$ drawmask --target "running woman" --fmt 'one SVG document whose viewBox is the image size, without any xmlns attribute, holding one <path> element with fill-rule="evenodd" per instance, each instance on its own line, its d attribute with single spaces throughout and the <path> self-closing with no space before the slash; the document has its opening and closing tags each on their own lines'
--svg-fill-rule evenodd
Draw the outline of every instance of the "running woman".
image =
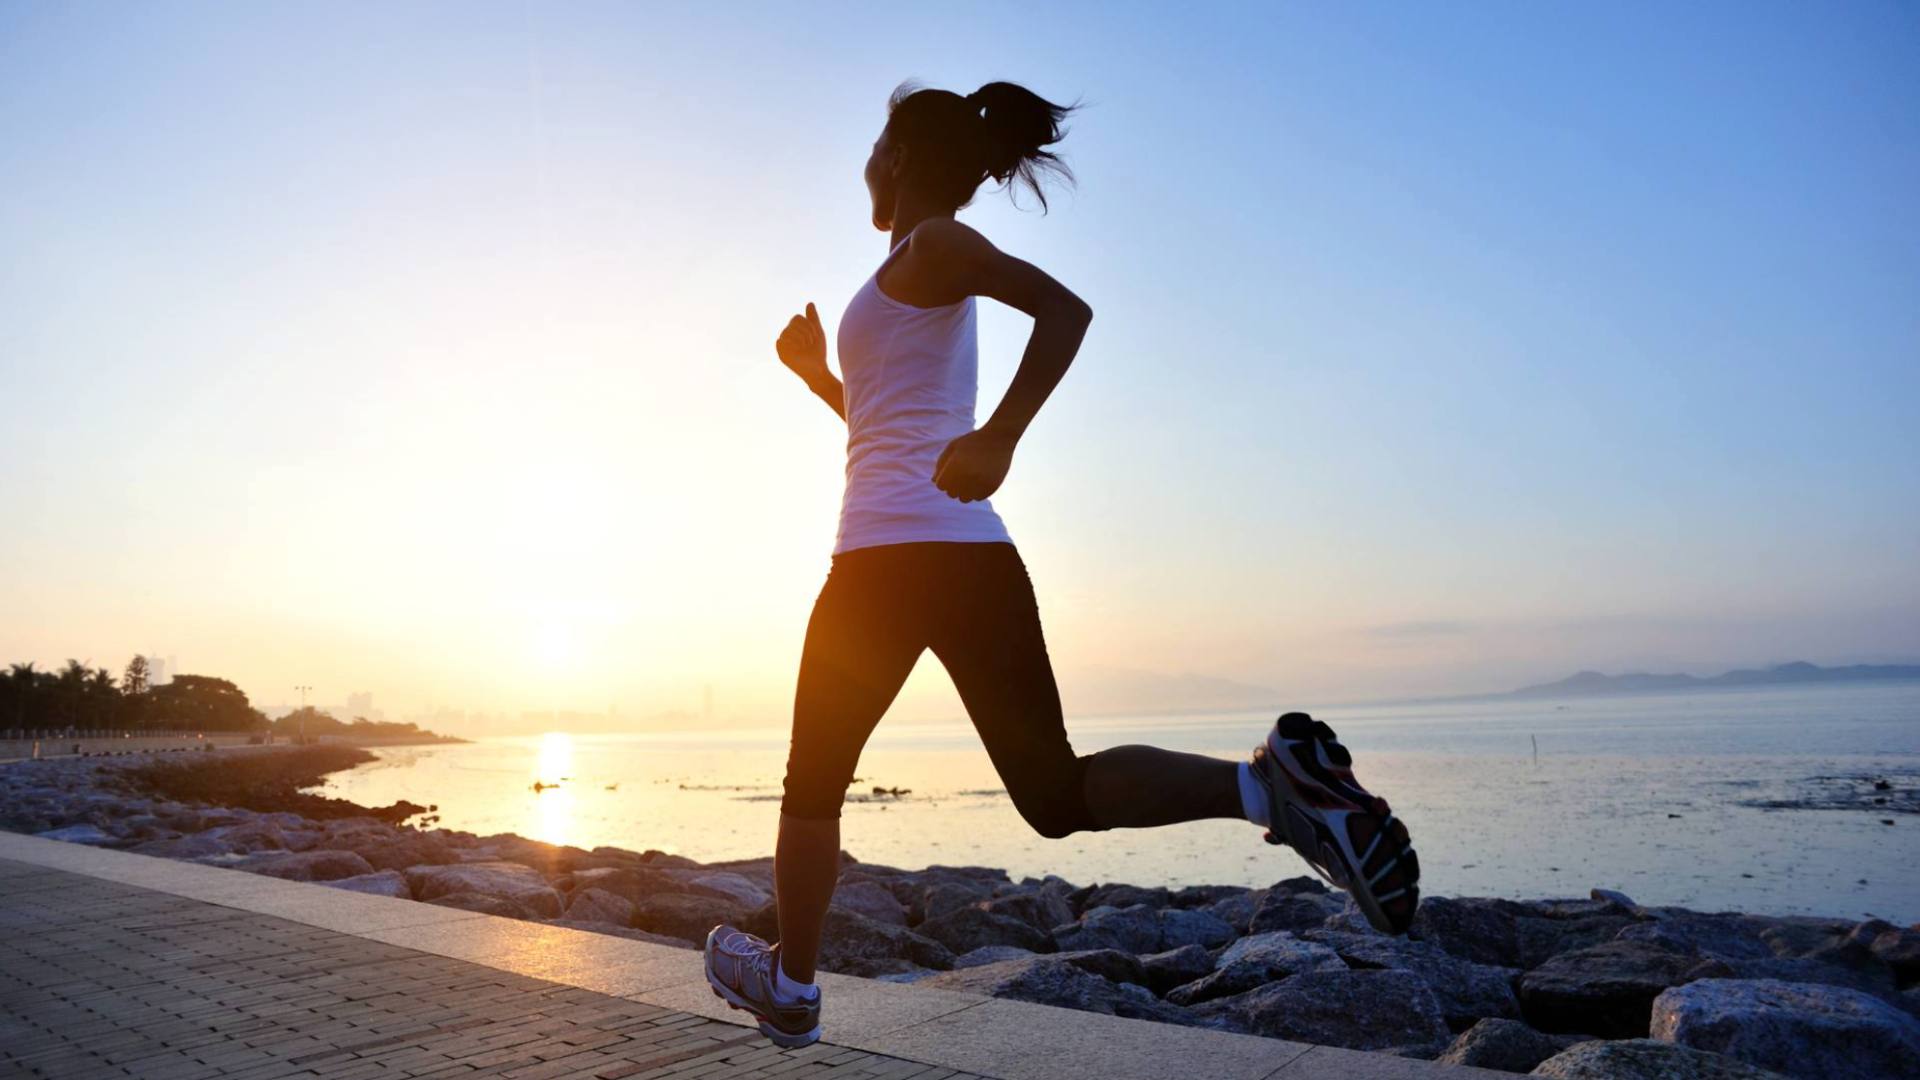
<svg viewBox="0 0 1920 1080">
<path fill-rule="evenodd" d="M 1405 825 L 1355 780 L 1349 754 L 1327 726 L 1301 713 L 1286 713 L 1243 763 L 1135 744 L 1078 756 L 1069 744 L 1029 576 L 990 498 L 1005 481 L 1020 439 L 1071 363 L 1093 315 L 1087 303 L 1041 270 L 1000 250 L 954 217 L 987 179 L 1028 188 L 1046 205 L 1041 183 L 1049 173 L 1071 176 L 1052 151 L 1069 110 L 1012 83 L 993 82 L 968 95 L 904 85 L 893 94 L 886 123 L 864 168 L 875 228 L 890 233 L 889 253 L 843 312 L 837 339 L 842 380 L 828 369 L 825 327 L 811 302 L 776 342 L 778 355 L 848 426 L 846 481 L 832 566 L 811 614 L 801 657 L 775 861 L 779 944 L 722 925 L 705 942 L 706 975 L 716 994 L 757 1017 L 761 1031 L 784 1048 L 807 1045 L 820 1037 L 821 992 L 814 982 L 822 929 L 839 871 L 839 813 L 864 744 L 925 649 L 943 662 L 1018 812 L 1039 834 L 1056 839 L 1084 831 L 1158 826 L 1206 818 L 1244 818 L 1265 828 L 1267 842 L 1289 845 L 1330 882 L 1348 891 L 1376 929 L 1397 934 L 1407 930 L 1418 902 L 1418 865 Z M 984 425 L 976 427 L 976 296 L 994 299 L 1034 318 L 1031 336 L 1009 391 Z"/>
</svg>

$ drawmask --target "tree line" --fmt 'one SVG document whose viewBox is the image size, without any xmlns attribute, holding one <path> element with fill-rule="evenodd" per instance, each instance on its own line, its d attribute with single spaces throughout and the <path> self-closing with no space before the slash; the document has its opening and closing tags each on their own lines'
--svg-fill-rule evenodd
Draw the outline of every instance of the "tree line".
<svg viewBox="0 0 1920 1080">
<path fill-rule="evenodd" d="M 245 692 L 229 680 L 211 676 L 178 675 L 160 686 L 151 685 L 148 659 L 136 655 L 120 675 L 70 659 L 59 671 L 41 671 L 32 663 L 13 663 L 0 676 L 0 730 L 55 732 L 95 730 L 134 733 L 166 731 L 235 732 L 320 735 L 337 734 L 392 736 L 418 733 L 413 723 L 378 723 L 359 718 L 348 724 L 309 706 L 273 722 L 251 704 Z"/>
</svg>

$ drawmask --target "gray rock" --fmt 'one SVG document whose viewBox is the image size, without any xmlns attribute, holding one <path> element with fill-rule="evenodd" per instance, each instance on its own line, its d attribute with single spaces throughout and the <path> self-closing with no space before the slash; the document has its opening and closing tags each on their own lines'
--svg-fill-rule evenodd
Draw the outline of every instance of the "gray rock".
<svg viewBox="0 0 1920 1080">
<path fill-rule="evenodd" d="M 1173 909 L 1165 909 L 1158 913 L 1160 932 L 1159 949 L 1176 949 L 1185 945 L 1196 944 L 1209 949 L 1225 946 L 1238 936 L 1231 925 L 1216 916 L 1204 911 Z"/>
<path fill-rule="evenodd" d="M 771 891 L 759 883 L 740 874 L 722 871 L 714 872 L 686 873 L 682 871 L 668 871 L 670 875 L 679 878 L 689 891 L 730 900 L 744 908 L 755 908 L 771 900 Z"/>
<path fill-rule="evenodd" d="M 1177 1023 L 1193 1023 L 1193 1018 L 1185 1011 L 1159 1001 L 1141 987 L 1120 985 L 1082 969 L 1064 956 L 1054 955 L 1007 961 L 943 973 L 918 981 L 922 986 L 1044 1004 L 1120 1016 Z"/>
<path fill-rule="evenodd" d="M 1425 982 L 1411 972 L 1384 970 L 1354 971 L 1309 971 L 1233 996 L 1209 1002 L 1193 1010 L 1201 1018 L 1222 1020 L 1233 1029 L 1259 1035 L 1360 1050 L 1409 1048 L 1437 1053 L 1451 1038 L 1439 1005 Z"/>
<path fill-rule="evenodd" d="M 631 924 L 635 928 L 696 943 L 703 943 L 711 930 L 724 922 L 739 926 L 748 916 L 749 910 L 730 900 L 709 895 L 686 893 L 660 893 L 642 896 L 633 902 L 633 916 Z"/>
<path fill-rule="evenodd" d="M 117 843 L 120 838 L 104 831 L 95 825 L 87 824 L 78 824 L 39 832 L 37 836 L 47 839 L 93 846 L 111 845 Z"/>
<path fill-rule="evenodd" d="M 1030 950 L 1004 945 L 992 945 L 978 948 L 956 956 L 952 967 L 956 970 L 1011 960 L 1025 959 L 1039 954 Z"/>
<path fill-rule="evenodd" d="M 589 887 L 575 891 L 567 901 L 566 918 L 572 921 L 587 923 L 600 923 L 623 927 L 630 926 L 635 918 L 635 905 L 625 898 L 603 890 Z"/>
<path fill-rule="evenodd" d="M 1019 919 L 970 906 L 962 908 L 925 920 L 915 928 L 916 932 L 941 943 L 956 953 L 963 953 L 988 945 L 1009 945 L 1037 952 L 1050 952 L 1055 949 L 1051 935 Z"/>
<path fill-rule="evenodd" d="M 1436 1060 L 1443 1065 L 1476 1067 L 1523 1074 L 1571 1045 L 1569 1037 L 1548 1035 L 1513 1019 L 1488 1018 L 1479 1021 L 1458 1036 Z"/>
<path fill-rule="evenodd" d="M 1203 909 L 1228 923 L 1238 933 L 1244 934 L 1249 932 L 1252 918 L 1267 894 L 1262 891 L 1235 895 L 1215 902 Z"/>
<path fill-rule="evenodd" d="M 1247 932 L 1255 934 L 1276 931 L 1298 932 L 1320 927 L 1329 919 L 1340 914 L 1344 906 L 1341 901 L 1325 894 L 1304 893 L 1296 894 L 1269 892 L 1261 900 L 1247 923 Z"/>
<path fill-rule="evenodd" d="M 1651 921 L 1634 923 L 1621 928 L 1614 940 L 1634 940 L 1647 942 L 1675 952 L 1695 953 L 1727 960 L 1773 957 L 1774 952 L 1761 935 L 1766 926 L 1744 915 L 1735 913 L 1706 914 L 1686 912 L 1657 917 Z"/>
<path fill-rule="evenodd" d="M 925 887 L 909 910 L 910 926 L 992 898 L 992 885 L 975 881 L 939 881 Z"/>
<path fill-rule="evenodd" d="M 1534 968 L 1561 954 L 1588 948 L 1614 940 L 1624 929 L 1638 920 L 1628 916 L 1603 914 L 1578 918 L 1551 918 L 1539 916 L 1522 916 L 1515 920 L 1519 967 Z"/>
<path fill-rule="evenodd" d="M 1524 1017 L 1535 1027 L 1548 1032 L 1581 1032 L 1605 1038 L 1638 1038 L 1647 1034 L 1653 1000 L 1664 990 L 1700 978 L 1729 974 L 1723 962 L 1669 952 L 1644 942 L 1616 941 L 1558 955 L 1520 978 L 1519 996 Z"/>
<path fill-rule="evenodd" d="M 662 871 L 644 867 L 625 866 L 621 867 L 599 867 L 573 871 L 565 880 L 572 892 L 587 888 L 596 888 L 635 903 L 647 897 L 672 893 L 688 893 L 687 885 Z"/>
<path fill-rule="evenodd" d="M 1004 895 L 980 902 L 976 905 L 990 913 L 1017 919 L 1043 932 L 1050 932 L 1052 928 L 1075 921 L 1074 910 L 1059 891 L 1034 890 Z"/>
<path fill-rule="evenodd" d="M 228 850 L 248 854 L 269 851 L 280 851 L 288 849 L 286 838 L 281 828 L 268 822 L 256 821 L 248 821 L 238 824 L 221 826 L 207 830 L 203 834 L 222 843 Z"/>
<path fill-rule="evenodd" d="M 1081 914 L 1093 908 L 1105 906 L 1119 908 L 1125 908 L 1143 905 L 1156 909 L 1167 907 L 1172 903 L 1171 891 L 1163 887 L 1143 887 L 1114 883 L 1094 886 L 1080 908 Z"/>
<path fill-rule="evenodd" d="M 953 967 L 954 953 L 939 942 L 906 928 L 875 921 L 840 908 L 829 908 L 820 953 L 820 965 L 826 970 L 846 974 L 859 963 L 890 959 L 906 960 L 919 967 L 944 971 Z M 772 905 L 766 905 L 762 917 L 772 914 Z M 762 934 L 771 940 L 775 934 Z"/>
<path fill-rule="evenodd" d="M 404 873 L 416 898 L 429 901 L 460 893 L 477 893 L 496 897 L 513 902 L 539 917 L 554 918 L 562 914 L 561 898 L 540 873 L 522 864 L 511 862 L 480 862 L 463 864 L 409 867 Z"/>
<path fill-rule="evenodd" d="M 233 853 L 229 847 L 217 838 L 203 833 L 168 839 L 160 839 L 141 843 L 129 849 L 135 853 L 182 860 L 198 860 L 225 856 Z"/>
<path fill-rule="evenodd" d="M 1800 957 L 1828 949 L 1845 941 L 1851 932 L 1852 925 L 1843 920 L 1812 917 L 1765 919 L 1767 928 L 1761 931 L 1761 936 L 1778 957 Z"/>
<path fill-rule="evenodd" d="M 1920 929 L 1890 927 L 1874 937 L 1869 944 L 1870 951 L 1894 972 L 1901 987 L 1910 987 L 1920 980 Z"/>
<path fill-rule="evenodd" d="M 236 865 L 237 869 L 288 880 L 308 882 L 322 882 L 373 874 L 375 869 L 363 858 L 354 852 L 317 850 L 315 851 L 272 853 L 254 856 Z"/>
<path fill-rule="evenodd" d="M 1117 983 L 1148 987 L 1149 981 L 1142 959 L 1132 954 L 1114 950 L 1103 949 L 1054 954 L 1074 966 Z"/>
<path fill-rule="evenodd" d="M 1303 941 L 1286 932 L 1271 932 L 1238 940 L 1224 950 L 1217 959 L 1214 971 L 1196 980 L 1176 987 L 1166 994 L 1167 1000 L 1178 1005 L 1194 1005 L 1236 995 L 1303 972 L 1347 970 L 1347 965 L 1331 947 L 1322 944 Z"/>
<path fill-rule="evenodd" d="M 890 889 L 869 880 L 849 883 L 844 881 L 836 887 L 832 900 L 833 905 L 877 921 L 905 927 L 907 923 L 907 913 Z"/>
<path fill-rule="evenodd" d="M 413 833 L 392 837 L 375 833 L 362 833 L 335 838 L 329 846 L 358 853 L 377 869 L 405 870 L 409 867 L 425 865 L 451 865 L 460 862 L 458 854 L 443 838 L 430 834 Z"/>
<path fill-rule="evenodd" d="M 1422 899 L 1410 931 L 1411 937 L 1431 942 L 1450 954 L 1463 959 L 1492 966 L 1521 967 L 1515 920 L 1527 909 L 1510 901 L 1488 898 L 1454 898 L 1431 896 Z"/>
<path fill-rule="evenodd" d="M 1321 930 L 1305 933 L 1306 939 L 1333 948 L 1350 967 L 1404 970 L 1420 976 L 1433 990 L 1449 1025 L 1456 1030 L 1466 1028 L 1484 1017 L 1511 1018 L 1519 1016 L 1519 1004 L 1511 986 L 1517 969 L 1483 965 L 1453 957 L 1432 943 L 1378 935 L 1360 935 Z"/>
<path fill-rule="evenodd" d="M 1780 1075 L 1727 1057 L 1645 1038 L 1619 1041 L 1586 1041 L 1566 1049 L 1536 1066 L 1529 1075 L 1554 1080 L 1781 1080 Z"/>
<path fill-rule="evenodd" d="M 1784 982 L 1820 984 L 1851 989 L 1886 999 L 1895 997 L 1896 984 L 1891 971 L 1862 947 L 1852 945 L 1852 949 L 1873 962 L 1871 966 L 1830 963 L 1816 956 L 1798 957 L 1770 957 L 1755 959 L 1739 959 L 1728 962 L 1728 977 L 1749 980 L 1769 979 Z"/>
<path fill-rule="evenodd" d="M 1139 954 L 1160 951 L 1161 929 L 1157 910 L 1141 903 L 1127 908 L 1089 907 L 1077 922 L 1054 928 L 1052 936 L 1062 951 L 1079 951 L 1108 948 Z"/>
<path fill-rule="evenodd" d="M 374 873 L 335 879 L 322 882 L 328 887 L 363 893 L 400 899 L 412 899 L 412 895 L 403 874 L 393 870 L 380 870 Z"/>
<path fill-rule="evenodd" d="M 1176 987 L 1201 978 L 1212 972 L 1214 965 L 1213 956 L 1209 950 L 1199 945 L 1187 945 L 1179 948 L 1145 956 L 1140 958 L 1149 988 L 1163 996 Z"/>
<path fill-rule="evenodd" d="M 1663 992 L 1654 1002 L 1651 1029 L 1652 1038 L 1724 1055 L 1795 1077 L 1920 1077 L 1920 1021 L 1874 996 L 1838 987 L 1767 980 L 1706 979 Z"/>
<path fill-rule="evenodd" d="M 1175 890 L 1170 897 L 1170 904 L 1174 907 L 1184 909 L 1207 909 L 1223 900 L 1241 896 L 1249 896 L 1253 891 L 1242 886 L 1208 885 L 1192 885 Z"/>
</svg>

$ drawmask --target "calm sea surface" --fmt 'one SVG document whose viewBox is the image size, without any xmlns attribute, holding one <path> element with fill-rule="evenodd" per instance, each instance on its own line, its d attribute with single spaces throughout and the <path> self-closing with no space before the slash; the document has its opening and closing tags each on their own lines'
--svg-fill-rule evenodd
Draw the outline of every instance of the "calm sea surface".
<svg viewBox="0 0 1920 1080">
<path fill-rule="evenodd" d="M 1621 889 L 1643 902 L 1763 912 L 1886 917 L 1903 924 L 1920 919 L 1920 816 L 1863 810 L 1767 808 L 1757 804 L 1838 798 L 1886 778 L 1899 789 L 1920 788 L 1920 683 L 1903 683 L 1574 699 L 1359 707 L 1321 710 L 1355 754 L 1362 781 L 1387 796 L 1413 829 L 1429 893 L 1516 897 L 1583 894 L 1594 885 Z M 771 853 L 785 753 L 784 730 L 618 736 L 552 734 L 380 751 L 380 760 L 330 779 L 324 792 L 372 805 L 405 798 L 438 805 L 444 826 L 483 833 L 510 832 L 561 843 L 664 849 L 707 861 Z M 1075 882 L 1263 884 L 1305 871 L 1296 856 L 1263 843 L 1252 825 L 1219 821 L 1044 840 L 1031 833 L 1014 811 L 969 726 L 883 723 L 867 750 L 843 820 L 843 846 L 863 860 L 907 867 L 937 863 L 1003 866 L 1015 876 L 1055 873 Z M 1272 717 L 1250 713 L 1073 719 L 1068 730 L 1082 753 L 1134 741 L 1237 758 L 1262 735 Z M 875 786 L 910 789 L 904 796 L 873 796 Z"/>
</svg>

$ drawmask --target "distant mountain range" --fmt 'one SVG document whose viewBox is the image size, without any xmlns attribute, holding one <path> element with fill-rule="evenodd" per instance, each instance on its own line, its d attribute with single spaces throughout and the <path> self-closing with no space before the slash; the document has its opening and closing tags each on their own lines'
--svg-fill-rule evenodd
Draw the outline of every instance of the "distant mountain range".
<svg viewBox="0 0 1920 1080">
<path fill-rule="evenodd" d="M 1592 671 L 1583 671 L 1555 682 L 1524 687 L 1507 693 L 1508 697 L 1546 697 L 1577 696 L 1732 687 L 1893 680 L 1920 680 L 1920 665 L 1855 665 L 1839 667 L 1823 667 L 1805 662 L 1791 662 L 1760 669 L 1741 669 L 1706 678 L 1683 674 L 1655 674 L 1639 673 L 1608 675 Z"/>
</svg>

